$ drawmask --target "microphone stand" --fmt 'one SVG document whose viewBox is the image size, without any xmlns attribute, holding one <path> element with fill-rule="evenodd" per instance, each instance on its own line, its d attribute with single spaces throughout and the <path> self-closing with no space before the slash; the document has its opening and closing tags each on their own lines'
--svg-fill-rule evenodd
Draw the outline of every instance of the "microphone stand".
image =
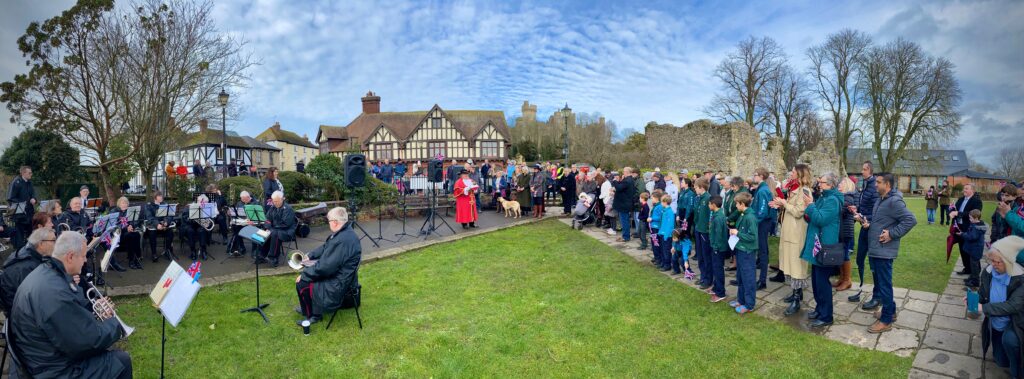
<svg viewBox="0 0 1024 379">
<path fill-rule="evenodd" d="M 408 215 L 407 212 L 407 191 L 403 185 L 403 189 L 400 194 L 401 195 L 402 219 L 402 232 L 394 235 L 399 238 L 397 238 L 396 243 L 406 236 L 413 237 L 417 237 L 414 235 L 408 234 L 406 230 L 406 224 Z"/>
</svg>

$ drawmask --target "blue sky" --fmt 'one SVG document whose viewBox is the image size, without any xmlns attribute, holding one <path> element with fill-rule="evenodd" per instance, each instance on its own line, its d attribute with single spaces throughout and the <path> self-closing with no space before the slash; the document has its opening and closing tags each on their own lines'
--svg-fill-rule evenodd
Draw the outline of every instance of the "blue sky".
<svg viewBox="0 0 1024 379">
<path fill-rule="evenodd" d="M 785 1 L 760 2 L 602 1 L 547 2 L 477 1 L 349 1 L 217 0 L 213 11 L 221 30 L 248 41 L 247 48 L 262 60 L 247 88 L 229 89 L 242 118 L 229 122 L 229 128 L 252 136 L 279 120 L 283 127 L 314 138 L 319 124 L 345 125 L 360 112 L 359 97 L 371 89 L 382 97 L 382 111 L 426 110 L 436 103 L 447 109 L 501 109 L 510 117 L 517 115 L 524 99 L 538 105 L 543 118 L 567 102 L 577 112 L 600 112 L 623 128 L 640 129 L 648 120 L 679 125 L 705 116 L 701 112 L 719 86 L 711 74 L 715 66 L 743 37 L 768 35 L 784 46 L 792 64 L 799 70 L 807 69 L 806 48 L 822 41 L 827 34 L 847 27 L 862 30 L 882 44 L 899 36 L 918 42 L 931 54 L 947 56 L 954 64 L 963 90 L 963 130 L 949 146 L 963 148 L 980 162 L 993 166 L 999 149 L 1024 137 L 1024 55 L 1024 3 L 1017 1 L 861 1 L 853 2 Z M 13 42 L 30 21 L 45 19 L 68 7 L 68 1 L 43 2 L 16 0 L 0 18 L 0 79 L 7 80 L 25 68 Z M 6 112 L 1 112 L 0 143 L 5 144 L 19 127 L 6 123 Z"/>
</svg>

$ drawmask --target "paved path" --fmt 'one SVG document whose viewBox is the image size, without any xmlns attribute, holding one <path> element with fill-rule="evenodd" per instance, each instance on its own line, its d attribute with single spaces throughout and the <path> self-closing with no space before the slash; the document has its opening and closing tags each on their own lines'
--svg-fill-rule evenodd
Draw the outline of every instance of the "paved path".
<svg viewBox="0 0 1024 379">
<path fill-rule="evenodd" d="M 799 330 L 821 335 L 827 338 L 863 348 L 888 352 L 904 357 L 916 356 L 909 378 L 1001 378 L 1009 376 L 991 361 L 991 350 L 983 362 L 980 353 L 981 349 L 980 336 L 981 320 L 967 318 L 964 297 L 963 277 L 953 274 L 943 294 L 896 288 L 894 292 L 898 318 L 891 331 L 879 334 L 867 333 L 867 327 L 875 321 L 871 312 L 861 310 L 859 303 L 847 302 L 847 297 L 857 292 L 857 287 L 834 294 L 834 324 L 822 330 L 810 330 L 805 314 L 814 308 L 813 297 L 805 293 L 805 303 L 798 314 L 787 317 L 782 315 L 788 304 L 781 300 L 791 293 L 790 287 L 769 281 L 766 290 L 758 291 L 755 313 L 767 318 L 785 323 Z M 650 265 L 651 249 L 637 250 L 638 242 L 615 242 L 616 237 L 592 227 L 584 227 L 583 233 L 605 243 L 645 265 Z M 664 274 L 698 291 L 696 282 L 685 279 L 682 275 Z M 871 285 L 865 284 L 862 300 L 867 301 L 870 297 Z M 727 285 L 727 297 L 735 298 L 737 287 Z M 733 279 L 735 272 L 727 272 L 727 279 Z M 691 269 L 699 273 L 695 264 L 691 260 Z M 561 219 L 568 225 L 570 219 Z M 958 264 L 956 270 L 963 268 Z"/>
</svg>

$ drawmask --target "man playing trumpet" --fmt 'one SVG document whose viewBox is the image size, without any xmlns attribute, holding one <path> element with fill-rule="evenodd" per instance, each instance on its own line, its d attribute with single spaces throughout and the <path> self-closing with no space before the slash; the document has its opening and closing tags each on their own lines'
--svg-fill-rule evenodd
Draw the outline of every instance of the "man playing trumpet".
<svg viewBox="0 0 1024 379">
<path fill-rule="evenodd" d="M 332 233 L 323 245 L 310 252 L 307 260 L 303 262 L 302 272 L 296 279 L 296 287 L 300 305 L 294 309 L 312 324 L 321 321 L 323 314 L 340 308 L 345 295 L 358 286 L 357 272 L 361 257 L 361 247 L 359 239 L 350 226 L 346 209 L 341 207 L 337 207 L 330 210 L 327 215 L 329 227 Z M 296 322 L 301 326 L 302 319 Z"/>
<path fill-rule="evenodd" d="M 126 352 L 109 349 L 123 334 L 120 324 L 113 314 L 96 315 L 89 310 L 93 307 L 83 295 L 84 288 L 79 287 L 77 278 L 86 259 L 86 239 L 82 234 L 72 231 L 61 233 L 57 240 L 50 260 L 46 260 L 28 275 L 22 283 L 15 297 L 8 325 L 15 342 L 12 346 L 19 353 L 25 370 L 35 377 L 116 378 L 132 378 L 131 358 Z M 110 303 L 106 297 L 98 301 Z"/>
</svg>

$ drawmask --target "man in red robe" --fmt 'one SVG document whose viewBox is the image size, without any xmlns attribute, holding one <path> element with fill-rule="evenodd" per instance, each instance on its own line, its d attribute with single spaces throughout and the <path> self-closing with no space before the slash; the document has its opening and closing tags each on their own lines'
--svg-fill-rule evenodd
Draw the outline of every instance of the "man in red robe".
<svg viewBox="0 0 1024 379">
<path fill-rule="evenodd" d="M 456 200 L 456 222 L 460 223 L 463 229 L 476 228 L 475 222 L 478 217 L 478 211 L 476 206 L 475 195 L 479 188 L 478 184 L 469 179 L 469 173 L 466 169 L 459 172 L 459 178 L 454 184 L 454 188 L 453 192 Z"/>
</svg>

